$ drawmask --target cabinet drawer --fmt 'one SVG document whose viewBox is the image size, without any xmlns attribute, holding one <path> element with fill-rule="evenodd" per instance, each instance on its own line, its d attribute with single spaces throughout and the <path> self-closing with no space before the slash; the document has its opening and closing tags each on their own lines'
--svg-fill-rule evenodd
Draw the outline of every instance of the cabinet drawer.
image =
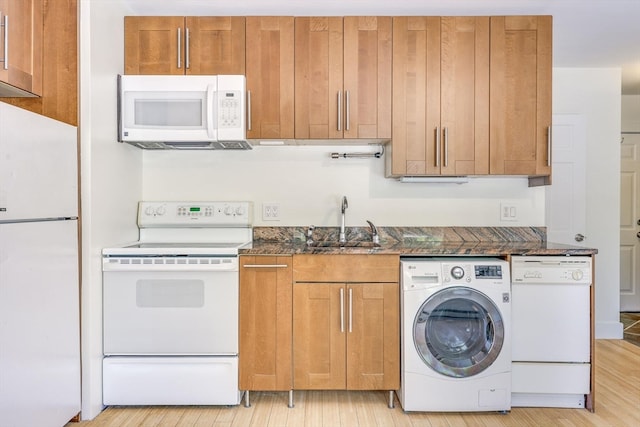
<svg viewBox="0 0 640 427">
<path fill-rule="evenodd" d="M 293 282 L 348 282 L 393 283 L 399 281 L 399 255 L 328 255 L 303 254 L 293 256 Z"/>
</svg>

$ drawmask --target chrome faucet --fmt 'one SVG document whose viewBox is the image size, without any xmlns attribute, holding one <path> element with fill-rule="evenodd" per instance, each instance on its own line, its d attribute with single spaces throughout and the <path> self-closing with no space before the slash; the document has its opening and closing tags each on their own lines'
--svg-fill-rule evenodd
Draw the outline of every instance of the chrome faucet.
<svg viewBox="0 0 640 427">
<path fill-rule="evenodd" d="M 379 235 L 376 226 L 370 221 L 369 220 L 365 221 L 369 224 L 371 230 L 372 238 L 372 243 L 375 245 L 379 245 L 380 241 L 379 239 Z"/>
<path fill-rule="evenodd" d="M 343 196 L 342 200 L 341 209 L 341 224 L 339 238 L 339 243 L 342 244 L 346 243 L 345 221 L 345 212 L 348 207 L 348 202 L 346 196 Z"/>
</svg>

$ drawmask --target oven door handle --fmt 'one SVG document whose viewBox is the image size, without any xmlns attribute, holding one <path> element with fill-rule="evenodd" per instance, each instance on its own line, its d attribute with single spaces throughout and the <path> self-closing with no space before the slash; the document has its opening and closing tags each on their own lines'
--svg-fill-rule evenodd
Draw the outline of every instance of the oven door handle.
<svg viewBox="0 0 640 427">
<path fill-rule="evenodd" d="M 283 264 L 270 264 L 256 265 L 249 264 L 242 266 L 245 268 L 287 268 L 288 266 L 289 265 Z"/>
</svg>

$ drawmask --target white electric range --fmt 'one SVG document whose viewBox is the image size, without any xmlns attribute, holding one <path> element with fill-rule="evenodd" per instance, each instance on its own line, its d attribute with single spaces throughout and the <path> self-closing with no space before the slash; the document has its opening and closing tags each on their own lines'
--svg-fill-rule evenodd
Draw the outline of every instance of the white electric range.
<svg viewBox="0 0 640 427">
<path fill-rule="evenodd" d="M 238 388 L 238 249 L 252 244 L 252 202 L 140 202 L 138 212 L 139 241 L 128 245 L 103 249 L 103 404 L 108 405 L 234 405 L 240 403 L 241 393 Z"/>
</svg>

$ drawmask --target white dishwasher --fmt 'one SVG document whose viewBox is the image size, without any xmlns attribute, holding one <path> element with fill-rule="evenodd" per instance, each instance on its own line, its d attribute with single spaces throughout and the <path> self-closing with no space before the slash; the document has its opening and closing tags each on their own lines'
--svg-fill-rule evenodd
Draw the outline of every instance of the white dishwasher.
<svg viewBox="0 0 640 427">
<path fill-rule="evenodd" d="M 592 258 L 587 256 L 512 256 L 512 407 L 561 407 L 584 408 L 591 391 L 591 310 Z"/>
</svg>

